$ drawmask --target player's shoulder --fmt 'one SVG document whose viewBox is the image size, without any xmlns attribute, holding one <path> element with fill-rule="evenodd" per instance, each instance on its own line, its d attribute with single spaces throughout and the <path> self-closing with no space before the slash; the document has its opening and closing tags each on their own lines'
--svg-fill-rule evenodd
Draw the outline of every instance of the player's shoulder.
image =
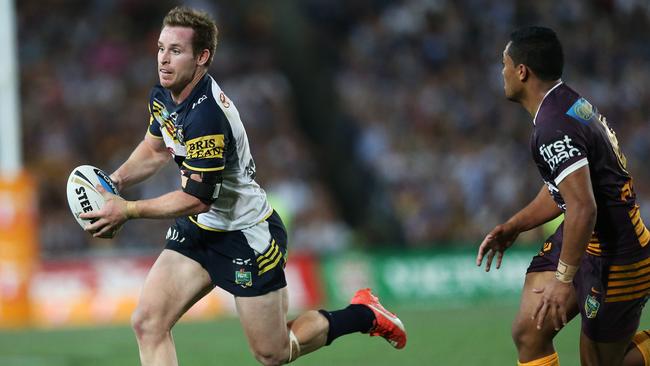
<svg viewBox="0 0 650 366">
<path fill-rule="evenodd" d="M 167 105 L 172 102 L 171 97 L 168 91 L 158 83 L 151 88 L 149 95 L 149 104 L 153 106 L 160 105 L 161 107 Z"/>
<path fill-rule="evenodd" d="M 228 118 L 219 106 L 217 101 L 213 95 L 214 92 L 213 79 L 207 74 L 196 87 L 187 103 L 187 110 L 186 117 L 183 122 L 187 129 L 199 133 L 205 133 L 219 131 L 224 131 L 228 122 Z"/>
<path fill-rule="evenodd" d="M 209 95 L 212 100 L 222 111 L 226 112 L 231 109 L 235 109 L 233 103 L 227 96 L 224 91 L 218 83 L 214 78 L 210 77 L 209 90 Z"/>
<path fill-rule="evenodd" d="M 191 94 L 190 100 L 188 100 L 188 107 L 192 113 L 197 114 L 206 114 L 204 113 L 214 114 L 215 108 L 215 104 L 212 97 L 212 88 L 213 78 L 207 73 L 196 86 L 194 91 Z"/>
<path fill-rule="evenodd" d="M 206 75 L 206 79 L 201 82 L 200 87 L 194 95 L 193 99 L 190 106 L 191 113 L 201 116 L 204 119 L 216 119 L 225 122 L 230 121 L 234 116 L 231 112 L 237 110 L 232 102 L 226 95 L 219 85 L 210 75 Z"/>
<path fill-rule="evenodd" d="M 566 129 L 579 128 L 580 121 L 584 123 L 583 117 L 589 120 L 592 116 L 588 116 L 586 110 L 588 102 L 575 91 L 564 83 L 562 83 L 550 90 L 543 100 L 535 119 L 535 125 L 537 130 L 562 130 Z"/>
</svg>

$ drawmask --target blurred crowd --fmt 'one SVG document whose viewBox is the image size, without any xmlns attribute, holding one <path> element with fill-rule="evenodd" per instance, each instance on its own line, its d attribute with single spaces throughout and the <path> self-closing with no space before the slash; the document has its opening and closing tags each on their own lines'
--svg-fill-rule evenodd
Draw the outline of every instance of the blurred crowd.
<svg viewBox="0 0 650 366">
<path fill-rule="evenodd" d="M 312 0 L 295 2 L 309 23 L 336 53 L 331 60 L 335 89 L 341 110 L 361 130 L 353 150 L 380 180 L 406 240 L 407 246 L 428 246 L 459 241 L 478 241 L 488 231 L 534 197 L 542 183 L 532 163 L 527 145 L 532 121 L 522 108 L 503 99 L 501 55 L 510 31 L 521 25 L 538 24 L 554 27 L 564 44 L 566 62 L 564 80 L 597 106 L 615 128 L 633 174 L 644 217 L 650 218 L 650 172 L 642 166 L 650 157 L 650 63 L 650 50 L 645 39 L 650 32 L 650 6 L 644 0 L 576 1 L 554 7 L 554 1 L 476 0 L 342 1 Z M 48 7 L 37 1 L 17 2 L 23 134 L 26 164 L 39 183 L 41 244 L 45 256 L 75 255 L 111 249 L 146 251 L 161 249 L 169 221 L 138 220 L 128 223 L 114 241 L 95 241 L 80 229 L 69 212 L 64 192 L 67 175 L 75 165 L 92 164 L 111 172 L 124 161 L 145 133 L 148 119 L 146 106 L 149 89 L 157 82 L 155 46 L 163 16 L 176 3 L 172 1 L 97 0 L 87 2 L 51 1 Z M 230 2 L 190 1 L 184 3 L 212 13 L 220 28 L 219 46 L 210 72 L 241 111 L 256 162 L 258 179 L 289 228 L 292 249 L 330 253 L 363 241 L 361 229 L 344 222 L 335 195 L 322 178 L 314 145 L 302 132 L 295 109 L 295 95 L 309 91 L 295 90 L 278 62 L 264 32 L 268 30 L 266 7 L 247 6 L 245 12 L 230 7 Z M 179 187 L 179 174 L 171 164 L 158 177 L 122 193 L 127 198 L 150 198 Z"/>
<path fill-rule="evenodd" d="M 528 145 L 532 119 L 521 107 L 504 100 L 501 76 L 502 52 L 511 30 L 524 25 L 545 25 L 554 28 L 563 42 L 565 54 L 565 81 L 597 106 L 616 130 L 642 201 L 645 217 L 650 217 L 650 174 L 643 164 L 650 156 L 650 51 L 646 38 L 650 31 L 650 2 L 632 0 L 563 2 L 561 7 L 554 1 L 495 1 L 485 0 L 439 1 L 415 0 L 390 3 L 379 12 L 368 11 L 354 24 L 340 45 L 341 53 L 338 89 L 346 110 L 364 127 L 357 150 L 387 183 L 394 207 L 403 225 L 407 241 L 413 244 L 449 239 L 476 240 L 532 199 L 543 184 L 530 157 Z"/>
</svg>

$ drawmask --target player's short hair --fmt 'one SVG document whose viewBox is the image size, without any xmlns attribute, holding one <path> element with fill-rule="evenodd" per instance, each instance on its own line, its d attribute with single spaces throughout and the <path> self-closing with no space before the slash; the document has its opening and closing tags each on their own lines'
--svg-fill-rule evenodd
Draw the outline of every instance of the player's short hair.
<svg viewBox="0 0 650 366">
<path fill-rule="evenodd" d="M 193 52 L 195 56 L 201 53 L 204 49 L 208 49 L 211 53 L 205 66 L 209 66 L 213 59 L 217 47 L 218 29 L 214 20 L 207 13 L 186 7 L 178 6 L 169 11 L 163 20 L 163 26 L 180 27 L 186 27 L 194 29 L 192 44 Z"/>
<path fill-rule="evenodd" d="M 552 81 L 561 78 L 563 70 L 564 59 L 562 46 L 555 32 L 550 28 L 535 26 L 521 28 L 516 30 L 510 34 L 510 45 L 508 48 L 508 54 L 512 59 L 515 65 L 523 64 L 531 69 L 538 78 L 545 81 Z"/>
</svg>

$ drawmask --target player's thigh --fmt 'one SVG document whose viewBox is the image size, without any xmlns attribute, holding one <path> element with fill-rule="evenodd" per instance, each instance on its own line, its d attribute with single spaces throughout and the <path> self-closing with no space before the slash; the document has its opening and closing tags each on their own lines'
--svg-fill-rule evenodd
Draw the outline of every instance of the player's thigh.
<svg viewBox="0 0 650 366">
<path fill-rule="evenodd" d="M 526 276 L 522 292 L 519 310 L 513 323 L 513 337 L 517 338 L 524 335 L 533 336 L 551 339 L 557 333 L 554 329 L 552 322 L 548 321 L 544 321 L 542 330 L 536 330 L 537 320 L 532 318 L 542 298 L 543 293 L 537 293 L 532 290 L 537 289 L 542 289 L 549 283 L 555 280 L 555 274 L 551 271 L 545 271 L 541 272 L 529 272 Z M 572 292 L 569 302 L 570 306 L 567 310 L 567 319 L 572 319 L 578 314 L 579 310 L 577 305 L 575 292 Z"/>
<path fill-rule="evenodd" d="M 284 288 L 270 292 L 260 296 L 250 297 L 235 297 L 236 306 L 242 326 L 252 349 L 262 353 L 273 353 L 288 346 L 288 333 L 286 323 L 286 312 L 288 292 L 286 286 Z"/>
<path fill-rule="evenodd" d="M 142 317 L 154 317 L 162 321 L 166 324 L 172 325 L 195 303 L 213 288 L 209 274 L 199 263 L 173 250 L 165 249 L 157 259 L 147 276 L 143 287 L 136 312 Z"/>
</svg>

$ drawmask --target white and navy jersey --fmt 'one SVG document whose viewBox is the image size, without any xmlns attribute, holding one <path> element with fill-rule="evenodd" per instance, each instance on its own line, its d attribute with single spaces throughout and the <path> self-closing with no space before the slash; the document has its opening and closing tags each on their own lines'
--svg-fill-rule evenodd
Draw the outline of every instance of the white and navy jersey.
<svg viewBox="0 0 650 366">
<path fill-rule="evenodd" d="M 255 166 L 249 147 L 248 139 L 238 111 L 233 102 L 227 97 L 213 78 L 206 74 L 195 87 L 189 96 L 179 105 L 174 104 L 169 91 L 158 84 L 152 88 L 149 103 L 150 118 L 148 132 L 152 136 L 163 140 L 167 148 L 174 158 L 180 169 L 198 172 L 222 172 L 222 180 L 217 197 L 209 211 L 190 218 L 194 223 L 207 230 L 232 231 L 250 227 L 262 221 L 271 214 L 272 209 L 267 201 L 265 192 L 255 181 Z"/>
</svg>

